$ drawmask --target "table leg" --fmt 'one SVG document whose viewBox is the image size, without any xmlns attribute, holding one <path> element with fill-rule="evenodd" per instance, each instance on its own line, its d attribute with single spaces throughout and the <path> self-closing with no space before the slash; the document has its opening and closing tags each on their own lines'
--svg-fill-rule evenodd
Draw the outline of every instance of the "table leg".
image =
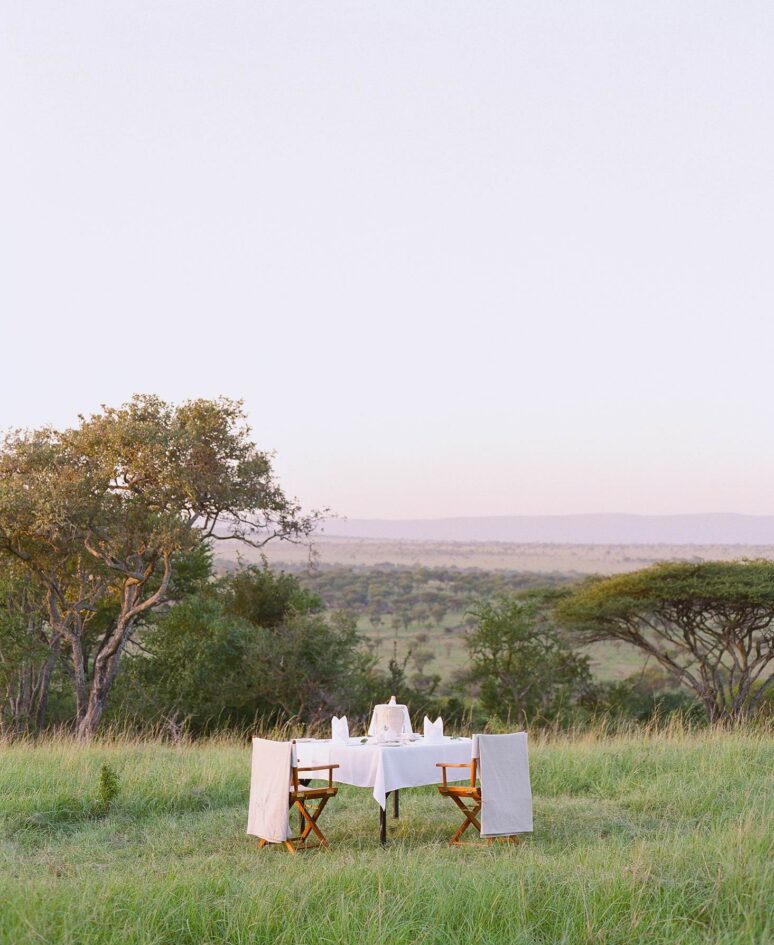
<svg viewBox="0 0 774 945">
<path fill-rule="evenodd" d="M 394 819 L 399 819 L 399 789 L 395 789 L 393 796 L 393 815 Z"/>
<path fill-rule="evenodd" d="M 379 812 L 380 810 L 380 845 L 385 846 L 387 842 L 387 826 L 386 803 L 386 797 L 388 797 L 390 792 L 387 792 L 385 799 L 385 806 L 383 809 L 380 805 Z"/>
<path fill-rule="evenodd" d="M 303 833 L 306 823 L 305 819 L 303 815 L 299 809 L 298 814 L 298 818 L 299 836 Z M 299 779 L 300 784 L 304 786 L 304 787 L 308 787 L 311 782 L 311 779 Z"/>
</svg>

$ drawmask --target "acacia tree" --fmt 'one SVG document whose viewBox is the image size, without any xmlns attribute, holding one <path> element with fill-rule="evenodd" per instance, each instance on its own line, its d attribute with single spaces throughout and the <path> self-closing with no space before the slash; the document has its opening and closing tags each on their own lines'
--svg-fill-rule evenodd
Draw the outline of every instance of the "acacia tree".
<svg viewBox="0 0 774 945">
<path fill-rule="evenodd" d="M 45 590 L 51 633 L 60 635 L 69 646 L 76 701 L 76 732 L 89 738 L 98 725 L 133 626 L 143 616 L 166 601 L 177 560 L 203 542 L 236 539 L 259 548 L 274 538 L 298 540 L 310 534 L 317 516 L 302 514 L 298 503 L 286 496 L 274 477 L 270 454 L 258 450 L 251 440 L 241 403 L 226 399 L 189 401 L 175 407 L 153 396 L 137 396 L 120 408 L 106 408 L 62 433 L 47 429 L 30 434 L 17 432 L 7 437 L 0 455 L 0 549 L 23 564 Z M 90 661 L 85 641 L 90 621 L 108 609 L 114 616 L 99 629 Z"/>
<path fill-rule="evenodd" d="M 555 615 L 565 626 L 579 632 L 584 642 L 619 640 L 638 647 L 665 668 L 677 680 L 692 691 L 704 707 L 710 720 L 738 719 L 754 710 L 774 682 L 769 666 L 774 659 L 774 563 L 760 560 L 736 562 L 665 563 L 632 573 L 589 582 L 558 603 Z"/>
</svg>

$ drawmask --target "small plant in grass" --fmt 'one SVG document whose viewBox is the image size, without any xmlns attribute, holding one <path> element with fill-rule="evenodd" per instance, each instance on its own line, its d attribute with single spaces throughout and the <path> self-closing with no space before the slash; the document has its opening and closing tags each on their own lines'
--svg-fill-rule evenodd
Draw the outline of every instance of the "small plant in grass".
<svg viewBox="0 0 774 945">
<path fill-rule="evenodd" d="M 113 802 L 119 794 L 120 786 L 118 775 L 110 765 L 103 763 L 100 769 L 96 803 L 94 809 L 94 816 L 99 817 L 105 817 L 109 812 Z"/>
</svg>

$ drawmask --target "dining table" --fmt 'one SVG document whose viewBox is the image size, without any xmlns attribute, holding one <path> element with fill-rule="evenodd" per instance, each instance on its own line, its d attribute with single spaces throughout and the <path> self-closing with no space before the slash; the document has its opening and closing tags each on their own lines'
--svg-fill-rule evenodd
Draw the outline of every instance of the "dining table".
<svg viewBox="0 0 774 945">
<path fill-rule="evenodd" d="M 349 738 L 345 741 L 305 738 L 296 739 L 296 753 L 299 767 L 338 765 L 332 772 L 335 782 L 370 789 L 379 808 L 379 838 L 382 845 L 387 844 L 387 799 L 392 794 L 394 819 L 399 817 L 399 793 L 401 789 L 437 784 L 442 781 L 439 763 L 466 763 L 471 761 L 472 739 L 463 737 L 447 736 L 430 740 L 417 735 L 390 741 L 381 740 L 377 737 Z M 470 778 L 469 768 L 447 768 L 447 781 L 461 781 Z"/>
</svg>

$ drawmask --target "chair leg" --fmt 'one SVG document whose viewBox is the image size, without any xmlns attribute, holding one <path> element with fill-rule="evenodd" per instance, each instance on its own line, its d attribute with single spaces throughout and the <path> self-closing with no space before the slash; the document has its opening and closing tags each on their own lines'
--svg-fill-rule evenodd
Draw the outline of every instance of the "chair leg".
<svg viewBox="0 0 774 945">
<path fill-rule="evenodd" d="M 321 798 L 320 803 L 312 816 L 300 800 L 296 800 L 296 804 L 300 811 L 303 815 L 307 822 L 307 826 L 299 839 L 300 842 L 304 842 L 310 831 L 314 831 L 322 847 L 329 848 L 329 843 L 317 825 L 316 821 L 325 805 L 327 798 Z"/>
<path fill-rule="evenodd" d="M 303 827 L 300 838 L 303 843 L 309 835 L 322 811 L 327 804 L 328 798 L 324 797 L 319 800 L 318 805 L 314 812 L 310 816 L 304 807 L 302 815 L 301 813 L 302 823 L 305 817 L 307 820 Z"/>
<path fill-rule="evenodd" d="M 458 796 L 451 795 L 452 799 L 465 816 L 465 820 L 452 837 L 449 844 L 455 845 L 459 843 L 461 837 L 471 824 L 480 832 L 480 825 L 477 816 L 481 809 L 480 803 L 469 809 Z"/>
<path fill-rule="evenodd" d="M 261 838 L 258 843 L 258 849 L 262 849 L 263 847 L 267 845 L 267 841 L 265 839 Z"/>
</svg>

